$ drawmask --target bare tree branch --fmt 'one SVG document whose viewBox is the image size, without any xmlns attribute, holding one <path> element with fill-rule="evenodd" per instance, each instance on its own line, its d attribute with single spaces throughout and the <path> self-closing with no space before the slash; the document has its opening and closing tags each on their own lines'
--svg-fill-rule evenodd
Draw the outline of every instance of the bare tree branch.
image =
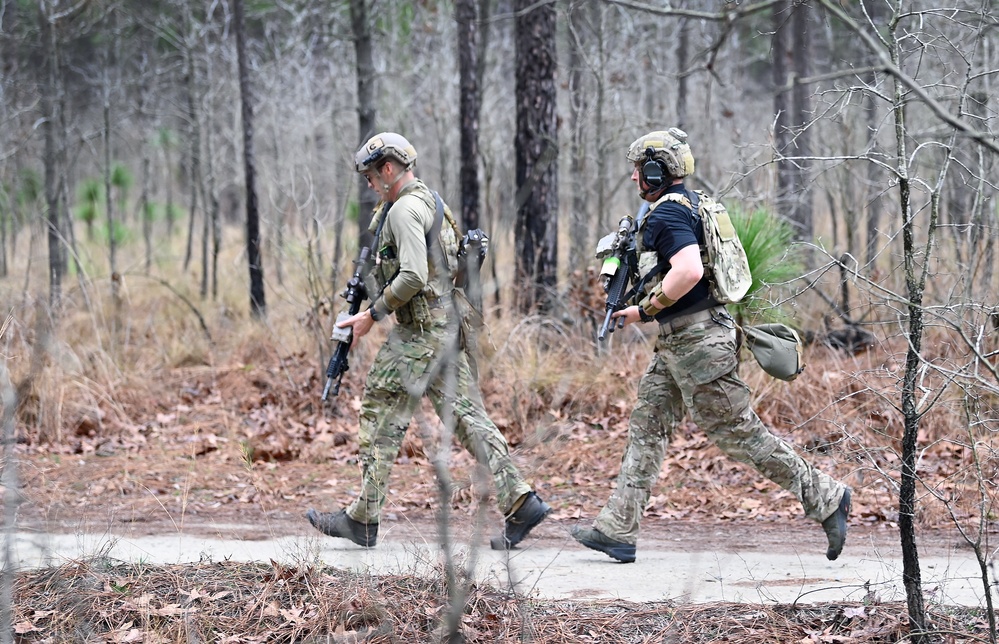
<svg viewBox="0 0 999 644">
<path fill-rule="evenodd" d="M 931 96 L 917 81 L 906 74 L 890 60 L 889 55 L 873 37 L 831 0 L 818 0 L 819 4 L 826 8 L 829 13 L 837 17 L 865 43 L 878 57 L 882 62 L 883 71 L 893 76 L 924 103 L 939 118 L 966 136 L 993 152 L 999 155 L 999 144 L 995 140 L 995 134 L 976 130 L 953 114 Z"/>
</svg>

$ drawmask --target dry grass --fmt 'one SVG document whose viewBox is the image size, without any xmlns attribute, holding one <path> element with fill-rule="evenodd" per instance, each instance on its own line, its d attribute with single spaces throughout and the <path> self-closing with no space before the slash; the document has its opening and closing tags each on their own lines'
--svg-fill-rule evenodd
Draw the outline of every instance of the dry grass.
<svg viewBox="0 0 999 644">
<path fill-rule="evenodd" d="M 333 568 L 260 563 L 209 562 L 169 566 L 143 566 L 96 558 L 18 575 L 15 587 L 15 631 L 23 641 L 192 642 L 357 642 L 442 643 L 441 621 L 447 609 L 447 590 L 443 579 L 394 575 L 367 577 Z M 757 606 L 723 603 L 685 605 L 668 602 L 642 604 L 620 601 L 538 601 L 507 594 L 488 587 L 471 586 L 461 620 L 461 632 L 465 642 L 651 643 L 738 642 L 746 644 L 780 642 L 821 642 L 858 644 L 902 641 L 907 631 L 906 607 L 898 603 L 838 603 L 834 605 L 798 605 Z M 979 642 L 986 625 L 981 609 L 950 609 L 930 613 L 941 642 Z"/>
<path fill-rule="evenodd" d="M 365 372 L 386 329 L 379 327 L 352 350 L 352 365 L 335 405 L 319 406 L 331 306 L 323 297 L 309 298 L 303 274 L 287 269 L 284 285 L 268 282 L 268 316 L 262 323 L 248 318 L 244 267 L 230 249 L 218 301 L 198 298 L 196 277 L 157 269 L 158 282 L 126 272 L 121 328 L 115 333 L 107 282 L 66 280 L 65 310 L 51 335 L 45 335 L 44 295 L 22 295 L 21 283 L 0 282 L 0 298 L 10 310 L 0 349 L 20 393 L 17 428 L 26 502 L 21 517 L 49 521 L 90 512 L 93 519 L 139 521 L 164 516 L 181 528 L 186 517 L 269 517 L 282 508 L 346 502 L 356 481 L 356 418 Z M 148 567 L 97 560 L 18 574 L 14 611 L 24 641 L 433 641 L 447 599 L 441 580 L 402 577 L 362 578 L 319 566 L 213 563 L 183 566 Z M 593 516 L 617 471 L 636 385 L 648 362 L 652 339 L 633 327 L 615 334 L 605 347 L 593 343 L 596 296 L 590 289 L 567 303 L 565 321 L 494 314 L 480 363 L 483 394 L 491 416 L 510 440 L 519 463 L 559 517 Z M 466 603 L 463 624 L 467 641 L 612 642 L 896 642 L 907 630 L 904 607 L 896 604 L 791 606 L 632 604 L 617 602 L 540 602 L 474 587 Z M 761 418 L 823 469 L 854 486 L 853 524 L 893 525 L 902 430 L 897 409 L 905 342 L 885 326 L 873 350 L 849 356 L 815 344 L 806 350 L 807 371 L 793 384 L 773 381 L 748 361 L 742 368 Z M 650 519 L 775 522 L 801 519 L 796 499 L 725 456 L 689 423 L 674 436 L 660 482 L 646 512 Z M 966 393 L 928 372 L 920 385 L 942 395 L 921 423 L 919 527 L 953 526 L 949 508 L 971 529 L 984 513 L 991 530 L 990 506 L 982 506 L 972 457 L 977 457 L 988 481 L 998 473 L 994 420 L 969 431 Z M 395 512 L 424 512 L 437 501 L 421 436 L 411 432 L 396 472 Z M 973 641 L 985 631 L 977 611 L 955 610 L 933 616 L 946 641 Z M 458 491 L 454 511 L 471 514 L 466 496 L 474 470 L 466 453 L 456 449 L 451 458 Z M 959 345 L 947 329 L 935 328 L 927 337 L 928 356 L 960 362 Z M 999 397 L 987 390 L 975 399 L 981 417 L 996 419 Z M 747 489 L 767 499 L 759 508 L 741 503 Z M 42 369 L 32 369 L 32 355 L 42 355 Z M 160 257 L 162 268 L 178 261 Z"/>
</svg>

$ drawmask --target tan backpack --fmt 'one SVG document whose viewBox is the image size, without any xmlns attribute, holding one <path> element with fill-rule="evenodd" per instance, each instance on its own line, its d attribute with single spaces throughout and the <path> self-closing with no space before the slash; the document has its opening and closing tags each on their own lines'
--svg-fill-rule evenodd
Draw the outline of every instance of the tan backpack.
<svg viewBox="0 0 999 644">
<path fill-rule="evenodd" d="M 722 203 L 700 191 L 688 191 L 687 195 L 672 193 L 668 193 L 650 206 L 650 212 L 665 201 L 673 201 L 690 208 L 695 218 L 700 220 L 703 229 L 705 243 L 701 250 L 701 257 L 709 280 L 712 298 L 723 304 L 738 302 L 745 296 L 752 284 L 752 278 L 746 254 L 729 214 Z"/>
</svg>

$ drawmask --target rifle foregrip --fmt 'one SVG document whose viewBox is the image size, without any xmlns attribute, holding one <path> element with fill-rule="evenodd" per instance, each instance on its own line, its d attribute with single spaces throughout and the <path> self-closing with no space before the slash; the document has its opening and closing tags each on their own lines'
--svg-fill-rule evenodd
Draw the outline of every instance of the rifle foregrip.
<svg viewBox="0 0 999 644">
<path fill-rule="evenodd" d="M 322 400 L 326 401 L 331 390 L 334 395 L 338 395 L 342 374 L 348 370 L 347 354 L 350 346 L 349 343 L 339 342 L 332 358 L 331 358 L 326 371 L 327 381 L 323 391 Z"/>
<path fill-rule="evenodd" d="M 612 324 L 612 314 L 624 307 L 623 297 L 626 290 L 629 277 L 626 267 L 623 264 L 613 276 L 608 287 L 608 292 L 606 304 L 606 313 L 604 322 L 598 334 L 598 340 L 604 340 L 608 331 L 612 332 L 620 325 Z"/>
</svg>

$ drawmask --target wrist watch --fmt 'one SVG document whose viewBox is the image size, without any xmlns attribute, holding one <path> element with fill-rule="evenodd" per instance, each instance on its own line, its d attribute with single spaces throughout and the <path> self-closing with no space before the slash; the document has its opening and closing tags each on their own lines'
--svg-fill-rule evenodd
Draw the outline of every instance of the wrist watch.
<svg viewBox="0 0 999 644">
<path fill-rule="evenodd" d="M 380 321 L 385 315 L 378 313 L 377 309 L 373 303 L 368 310 L 371 315 L 372 320 L 376 322 Z"/>
</svg>

